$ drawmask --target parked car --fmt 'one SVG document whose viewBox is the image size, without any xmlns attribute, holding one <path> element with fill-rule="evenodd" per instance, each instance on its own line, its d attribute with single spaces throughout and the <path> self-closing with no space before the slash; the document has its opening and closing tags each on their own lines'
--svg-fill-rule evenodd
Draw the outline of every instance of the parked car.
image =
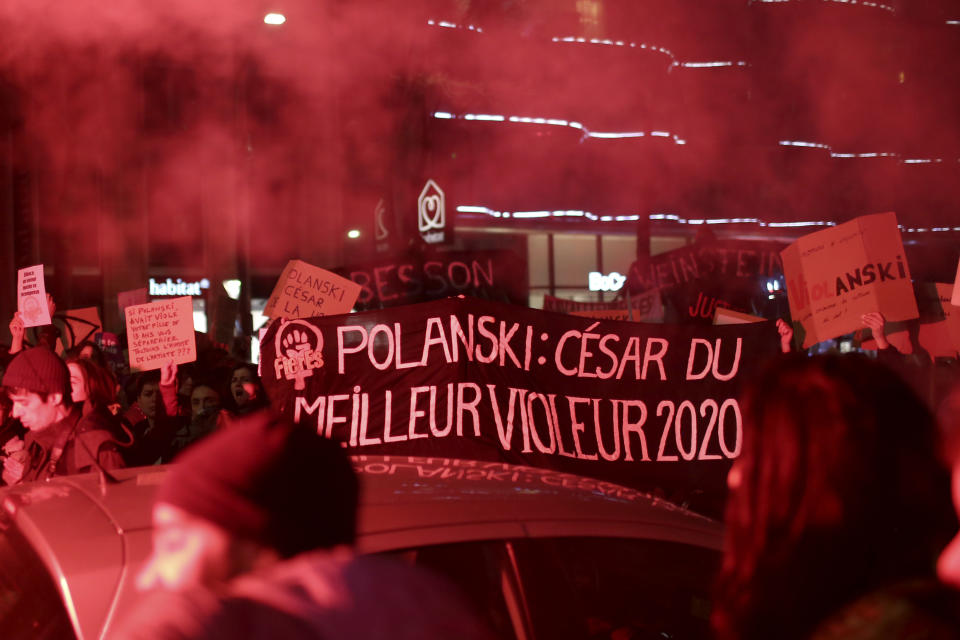
<svg viewBox="0 0 960 640">
<path fill-rule="evenodd" d="M 358 456 L 353 460 L 363 482 L 358 546 L 365 553 L 387 553 L 437 571 L 455 583 L 496 633 L 504 638 L 611 638 L 618 629 L 622 638 L 708 638 L 709 588 L 720 558 L 720 524 L 638 491 L 585 477 L 500 463 L 431 458 Z M 106 483 L 96 474 L 61 477 L 47 482 L 2 489 L 0 499 L 0 637 L 9 640 L 63 639 L 89 640 L 102 638 L 136 601 L 135 579 L 151 548 L 151 506 L 155 488 L 166 474 L 163 466 L 116 471 L 118 483 Z"/>
</svg>

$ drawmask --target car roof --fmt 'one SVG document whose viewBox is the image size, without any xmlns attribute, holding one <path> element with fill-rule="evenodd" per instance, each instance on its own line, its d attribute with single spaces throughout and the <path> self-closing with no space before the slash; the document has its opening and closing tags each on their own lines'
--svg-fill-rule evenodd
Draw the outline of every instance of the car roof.
<svg viewBox="0 0 960 640">
<path fill-rule="evenodd" d="M 438 544 L 482 540 L 539 537 L 585 536 L 651 538 L 720 549 L 722 527 L 716 522 L 645 493 L 602 481 L 556 471 L 501 463 L 438 458 L 360 455 L 352 458 L 361 479 L 361 506 L 358 518 L 358 548 L 364 552 L 379 552 Z M 0 504 L 40 556 L 61 590 L 79 638 L 97 638 L 114 613 L 133 602 L 135 574 L 150 553 L 151 513 L 155 491 L 167 472 L 163 465 L 113 471 L 118 483 L 108 483 L 96 473 L 54 478 L 46 482 L 21 485 L 0 490 Z"/>
</svg>

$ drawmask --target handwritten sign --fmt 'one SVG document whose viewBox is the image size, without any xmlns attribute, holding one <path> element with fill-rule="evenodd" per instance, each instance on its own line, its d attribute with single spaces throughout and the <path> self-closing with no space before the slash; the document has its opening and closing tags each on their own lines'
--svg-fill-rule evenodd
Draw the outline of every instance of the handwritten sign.
<svg viewBox="0 0 960 640">
<path fill-rule="evenodd" d="M 895 213 L 885 213 L 859 217 L 849 222 L 804 236 L 789 246 L 782 253 L 790 310 L 796 330 L 802 335 L 804 348 L 825 340 L 862 329 L 862 314 L 880 311 L 890 323 L 918 318 L 918 310 Z"/>
<path fill-rule="evenodd" d="M 43 264 L 23 268 L 18 270 L 18 310 L 25 327 L 43 326 L 52 323 L 46 297 Z"/>
<path fill-rule="evenodd" d="M 132 370 L 146 370 L 157 369 L 169 361 L 179 364 L 196 361 L 196 344 L 192 317 L 193 311 L 192 297 L 187 296 L 140 305 L 129 306 L 125 310 L 130 366 Z"/>
<path fill-rule="evenodd" d="M 721 307 L 716 307 L 713 319 L 713 325 L 747 324 L 766 321 L 766 318 L 744 313 Z"/>
<path fill-rule="evenodd" d="M 299 260 L 291 260 L 284 269 L 264 309 L 264 315 L 271 318 L 283 318 L 292 319 L 349 313 L 353 307 L 361 291 L 361 285 L 331 272 Z"/>
<path fill-rule="evenodd" d="M 124 314 L 127 307 L 135 305 L 146 304 L 149 300 L 147 287 L 137 289 L 119 292 L 117 297 L 120 314 Z"/>
<path fill-rule="evenodd" d="M 951 303 L 954 306 L 960 306 L 960 263 L 958 263 L 957 273 L 953 287 Z"/>
<path fill-rule="evenodd" d="M 728 286 L 736 286 L 736 281 L 742 281 L 752 287 L 757 278 L 778 278 L 782 273 L 780 255 L 783 245 L 779 243 L 736 240 L 714 240 L 683 247 L 653 256 L 639 259 L 630 266 L 625 286 L 632 292 L 640 292 L 655 289 L 667 290 L 673 287 L 710 282 L 723 282 Z"/>
</svg>

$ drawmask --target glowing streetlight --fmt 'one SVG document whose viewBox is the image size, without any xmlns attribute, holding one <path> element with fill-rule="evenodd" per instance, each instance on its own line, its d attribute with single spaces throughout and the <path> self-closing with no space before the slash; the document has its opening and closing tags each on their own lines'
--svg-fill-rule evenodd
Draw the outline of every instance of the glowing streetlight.
<svg viewBox="0 0 960 640">
<path fill-rule="evenodd" d="M 271 25 L 281 25 L 285 23 L 286 19 L 283 14 L 275 13 L 268 13 L 264 18 L 264 23 Z"/>
</svg>

